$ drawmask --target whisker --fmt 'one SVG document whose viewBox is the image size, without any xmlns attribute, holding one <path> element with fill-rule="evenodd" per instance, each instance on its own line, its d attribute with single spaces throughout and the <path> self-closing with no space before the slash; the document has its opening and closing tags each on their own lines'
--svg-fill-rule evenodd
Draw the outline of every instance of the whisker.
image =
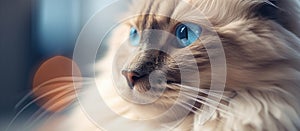
<svg viewBox="0 0 300 131">
<path fill-rule="evenodd" d="M 47 107 L 49 108 L 49 109 L 57 107 L 63 107 L 64 104 L 65 106 L 65 103 L 70 103 L 68 102 L 74 100 L 73 94 L 74 95 L 72 92 L 65 92 L 67 93 L 62 93 L 53 98 L 41 106 L 44 106 L 51 105 Z M 29 127 L 31 126 L 39 120 L 49 113 L 48 111 L 42 108 L 40 109 L 30 117 L 26 123 L 32 123 L 27 125 L 31 125 Z M 62 99 L 60 100 L 58 99 L 62 98 L 63 97 L 66 99 Z M 59 100 L 58 102 L 57 99 L 58 100 Z M 53 101 L 56 101 L 56 102 Z"/>
<path fill-rule="evenodd" d="M 46 96 L 47 96 L 47 94 L 42 96 L 41 96 L 31 101 L 22 108 L 14 117 L 9 124 L 8 127 L 9 128 L 13 123 L 21 114 L 23 112 L 30 106 L 37 101 L 42 98 Z M 66 87 L 61 87 L 64 88 L 69 86 L 64 86 Z M 53 93 L 54 92 L 50 92 L 49 94 Z"/>
<path fill-rule="evenodd" d="M 55 103 L 50 105 L 48 108 L 54 108 L 58 106 L 59 107 L 61 107 L 61 105 L 65 105 L 61 103 L 70 103 L 68 102 L 74 100 L 73 94 L 74 95 L 72 92 L 67 92 L 65 93 L 61 93 L 44 104 L 41 106 L 45 106 L 48 105 L 54 101 L 58 100 L 63 97 L 66 99 L 62 99 L 59 101 L 55 102 Z M 33 114 L 25 123 L 27 123 L 28 127 L 31 127 L 41 119 L 48 114 L 50 113 L 46 110 L 42 108 L 41 108 Z M 49 117 L 45 119 L 44 118 L 45 122 L 49 120 L 52 117 Z M 68 96 L 72 96 L 73 97 L 68 97 Z M 52 113 L 50 114 L 55 114 L 53 113 Z"/>
<path fill-rule="evenodd" d="M 200 92 L 198 91 L 205 93 L 213 92 L 216 93 L 223 93 L 223 91 L 218 90 L 204 89 L 197 88 L 185 85 L 183 85 L 175 83 L 171 83 L 171 84 L 184 88 L 195 91 L 196 91 Z"/>
<path fill-rule="evenodd" d="M 73 83 L 71 87 L 71 85 L 67 85 L 57 88 L 53 91 L 47 93 L 43 95 L 38 97 L 31 101 L 27 104 L 23 106 L 13 118 L 8 125 L 6 129 L 7 130 L 11 127 L 14 122 L 21 114 L 22 113 L 30 106 L 37 101 L 45 97 L 46 96 L 50 95 L 66 88 L 72 87 L 73 85 Z M 15 107 L 16 108 L 20 107 L 22 103 L 34 93 L 34 91 L 32 91 L 29 93 L 24 97 L 22 99 Z M 86 84 L 90 84 L 90 81 L 87 81 L 83 83 L 80 83 L 82 87 L 83 86 Z M 39 88 L 36 88 L 38 89 L 35 89 L 36 92 Z M 70 90 L 68 91 L 72 91 L 74 90 Z M 61 96 L 63 95 L 59 95 L 57 96 Z M 65 94 L 69 93 L 67 92 L 68 93 L 63 93 Z M 51 82 L 46 82 L 49 83 Z"/>
<path fill-rule="evenodd" d="M 197 112 L 196 115 L 203 115 L 201 114 L 202 113 L 207 112 L 199 107 L 196 107 L 192 105 L 190 103 L 189 106 L 191 106 L 192 108 L 195 108 L 197 111 L 194 112 Z M 220 122 L 226 122 L 224 120 L 217 117 L 216 119 L 219 120 Z M 181 103 L 184 103 L 184 101 L 180 101 Z M 201 113 L 197 112 L 197 111 L 201 111 Z M 188 103 L 186 103 L 187 105 Z M 195 113 L 194 114 L 195 114 Z"/>
<path fill-rule="evenodd" d="M 31 101 L 22 108 L 15 116 L 10 123 L 8 127 L 10 127 L 13 123 L 20 115 L 20 114 L 26 110 L 27 108 L 40 99 L 48 95 L 44 95 L 42 96 L 37 98 Z M 61 87 L 64 88 L 65 88 L 65 87 Z M 69 86 L 65 86 L 67 87 Z M 51 93 L 53 93 L 52 91 Z"/>
<path fill-rule="evenodd" d="M 70 84 L 68 85 L 62 86 L 58 88 L 56 88 L 38 97 L 31 101 L 27 104 L 20 110 L 23 110 L 25 106 L 25 108 L 26 108 L 33 104 L 35 102 L 45 97 L 57 92 L 61 91 L 65 89 L 69 89 L 65 91 L 71 92 L 69 91 L 76 91 L 72 89 L 73 85 L 74 84 Z"/>
<path fill-rule="evenodd" d="M 207 89 L 202 89 L 188 86 L 184 85 L 176 84 L 172 84 L 183 88 L 182 89 L 182 90 L 187 91 L 194 91 L 202 93 L 208 95 L 218 98 L 220 98 L 224 101 L 229 102 L 233 102 L 232 98 L 228 97 L 224 95 L 223 94 L 227 92 L 226 91 L 222 92 L 224 91 L 219 91 Z M 222 94 L 218 94 L 218 93 L 222 93 Z"/>
<path fill-rule="evenodd" d="M 172 99 L 169 100 L 172 100 L 174 102 L 178 102 L 175 104 L 177 104 L 188 110 L 196 115 L 200 115 L 198 116 L 203 115 L 199 112 L 196 112 L 198 111 L 204 112 L 206 111 L 200 108 L 196 107 L 193 105 L 189 103 L 187 103 L 182 100 L 178 100 L 176 101 Z M 215 118 L 221 122 L 223 122 L 225 121 L 219 118 Z M 197 110 L 197 111 L 195 111 L 195 110 L 192 109 L 195 108 Z"/>
<path fill-rule="evenodd" d="M 91 79 L 93 78 L 76 77 L 57 77 L 59 78 L 54 78 L 44 82 L 44 83 L 41 84 L 36 87 L 34 88 L 36 89 L 34 89 L 23 97 L 15 106 L 15 108 L 19 108 L 23 102 L 24 103 L 31 95 L 32 97 L 32 94 L 43 87 L 47 86 L 48 85 L 53 83 L 64 82 L 71 82 L 73 83 L 82 82 L 86 83 L 84 82 L 90 82 L 90 78 Z"/>
<path fill-rule="evenodd" d="M 190 103 L 183 103 L 182 101 L 178 101 L 174 100 L 171 98 L 168 99 L 170 100 L 181 106 L 186 109 L 195 114 L 201 115 L 199 114 L 201 113 L 194 111 L 192 108 L 195 106 L 188 104 Z M 189 106 L 191 107 L 188 107 Z"/>
<path fill-rule="evenodd" d="M 44 114 L 44 116 L 49 113 L 49 114 L 51 113 L 46 110 L 42 108 L 40 108 L 33 114 L 32 114 L 30 118 L 25 122 L 27 124 L 25 124 L 28 128 L 33 126 L 34 124 L 35 126 L 35 122 L 33 122 L 33 119 L 36 118 L 36 117 L 42 115 L 40 114 Z"/>
<path fill-rule="evenodd" d="M 192 98 L 194 98 L 198 100 L 197 98 L 199 98 L 203 100 L 204 102 L 204 100 L 208 102 L 210 102 L 214 104 L 216 104 L 220 106 L 221 106 L 221 108 L 228 110 L 229 110 L 229 107 L 228 106 L 224 104 L 213 100 L 208 98 L 208 97 L 199 96 L 199 95 L 195 97 L 194 96 L 187 93 L 183 92 L 184 94 L 190 96 Z"/>
<path fill-rule="evenodd" d="M 219 109 L 221 108 L 225 110 L 224 111 L 232 110 L 229 108 L 231 107 L 227 107 L 229 106 L 222 103 L 212 100 L 207 97 L 199 96 L 194 97 L 194 96 L 184 92 L 183 91 L 184 95 L 189 95 L 185 97 L 191 96 L 190 97 L 190 99 L 195 100 L 201 103 L 200 101 L 202 101 L 196 98 L 198 98 L 202 99 L 203 102 L 207 101 L 208 103 L 206 104 L 209 104 L 209 102 L 217 104 L 219 104 L 217 105 L 221 107 L 219 108 L 218 106 L 217 108 L 215 107 L 213 108 Z M 242 113 L 237 113 L 237 115 L 242 115 Z M 233 115 L 231 112 L 230 115 Z"/>
<path fill-rule="evenodd" d="M 206 105 L 213 108 L 217 109 L 219 111 L 229 115 L 233 115 L 233 114 L 227 111 L 217 107 L 218 106 L 214 106 L 204 101 L 191 97 L 186 95 L 181 95 L 187 98 L 198 102 L 204 105 Z"/>
<path fill-rule="evenodd" d="M 87 79 L 89 80 L 89 78 L 73 77 L 57 77 L 59 78 L 54 78 L 44 82 L 44 83 L 41 84 L 35 87 L 35 89 L 33 91 L 37 90 L 43 87 L 46 87 L 47 85 L 51 85 L 51 84 L 60 82 L 61 83 L 68 82 L 75 83 L 80 82 L 78 83 L 85 82 L 91 82 L 89 81 L 84 80 Z"/>
<path fill-rule="evenodd" d="M 212 97 L 220 100 L 221 101 L 228 102 L 226 103 L 236 104 L 236 103 L 233 99 L 226 96 L 220 94 L 219 96 L 213 95 L 209 94 L 211 93 L 205 95 L 209 95 L 208 96 L 208 97 L 199 96 L 207 99 L 209 98 L 210 95 L 211 97 L 212 95 Z M 188 93 L 189 93 L 189 90 L 182 89 L 184 90 L 181 91 Z M 217 100 L 212 99 L 208 99 L 211 100 L 217 102 Z"/>
<path fill-rule="evenodd" d="M 47 101 L 50 101 L 56 98 L 64 95 L 65 94 L 69 94 L 67 93 L 73 94 L 76 98 L 75 94 L 76 96 L 76 94 L 75 90 L 71 87 L 74 87 L 73 84 L 69 84 L 69 85 L 62 86 L 58 88 L 56 88 L 36 98 L 30 102 L 31 104 L 45 97 L 57 92 L 62 91 L 62 92 L 56 95 L 56 96 L 49 100 Z M 86 85 L 84 84 L 80 85 L 82 86 Z M 89 84 L 88 82 L 87 84 Z M 82 89 L 81 87 L 80 89 Z M 80 93 L 79 91 L 78 93 Z"/>
</svg>

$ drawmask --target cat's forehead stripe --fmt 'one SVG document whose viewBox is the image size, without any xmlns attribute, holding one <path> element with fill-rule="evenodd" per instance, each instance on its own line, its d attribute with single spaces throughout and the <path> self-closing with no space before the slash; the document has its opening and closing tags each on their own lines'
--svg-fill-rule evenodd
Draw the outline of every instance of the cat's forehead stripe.
<svg viewBox="0 0 300 131">
<path fill-rule="evenodd" d="M 141 15 L 139 19 L 140 20 L 143 22 L 139 23 L 140 25 L 140 29 L 143 29 L 144 27 L 149 21 L 148 18 L 149 20 L 149 15 Z M 150 3 L 147 7 L 147 4 L 144 12 L 143 10 L 144 13 L 142 14 L 149 14 L 152 8 L 153 8 L 152 4 L 153 6 L 154 1 L 150 1 Z"/>
<path fill-rule="evenodd" d="M 139 24 L 138 22 L 138 24 L 140 29 L 142 30 L 148 28 L 150 28 L 154 20 L 155 20 L 151 12 L 154 12 L 157 8 L 152 4 L 155 2 L 151 2 L 148 6 L 145 6 L 148 8 L 145 8 L 138 19 Z"/>
<path fill-rule="evenodd" d="M 169 23 L 171 20 L 170 16 L 162 16 L 161 13 L 164 13 L 166 7 L 166 2 L 161 3 L 152 1 L 151 2 L 147 2 L 144 7 L 142 11 L 141 10 L 140 15 L 137 19 L 136 22 L 137 26 L 140 30 L 149 29 L 159 29 L 165 24 Z M 168 7 L 168 9 L 169 13 L 173 13 L 174 8 L 172 8 Z M 163 11 L 161 11 L 162 10 L 163 8 Z M 172 14 L 167 14 L 170 15 Z"/>
</svg>

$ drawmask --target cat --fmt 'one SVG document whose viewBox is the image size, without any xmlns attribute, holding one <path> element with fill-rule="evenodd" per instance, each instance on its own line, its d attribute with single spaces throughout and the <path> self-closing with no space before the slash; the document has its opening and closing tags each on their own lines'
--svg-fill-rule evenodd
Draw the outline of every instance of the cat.
<svg viewBox="0 0 300 131">
<path fill-rule="evenodd" d="M 60 121 L 55 123 L 56 128 L 51 130 L 91 131 L 104 129 L 117 130 L 165 130 L 170 128 L 170 130 L 205 131 L 246 131 L 250 130 L 261 131 L 267 130 L 274 131 L 280 131 L 284 130 L 295 131 L 300 130 L 300 99 L 298 95 L 300 91 L 300 1 L 295 0 L 173 0 L 135 0 L 130 7 L 132 13 L 138 15 L 127 20 L 116 29 L 112 35 L 105 56 L 95 64 L 99 73 L 96 79 L 100 94 L 108 107 L 119 115 L 118 117 L 109 116 L 108 112 L 97 111 L 92 114 L 102 119 L 104 127 L 98 127 L 94 124 L 99 122 L 89 117 L 87 112 L 78 107 Z M 209 93 L 213 77 L 217 79 L 216 81 L 221 83 L 225 74 L 225 88 L 218 90 L 224 94 L 219 94 L 216 90 Z M 213 60 L 218 58 L 224 54 L 226 70 L 222 72 L 223 65 L 213 65 Z M 210 117 L 204 109 L 204 104 L 216 109 Z M 210 95 L 215 98 L 222 97 L 220 101 L 216 99 L 210 99 Z M 156 118 L 167 111 L 171 111 L 161 117 Z M 219 42 L 222 44 L 222 48 L 215 45 Z M 143 121 L 140 123 L 135 123 L 131 120 Z M 89 103 L 91 107 L 98 103 Z M 90 96 L 86 92 L 84 96 Z M 212 73 L 216 70 L 221 72 Z M 219 103 L 215 105 L 211 103 Z"/>
</svg>

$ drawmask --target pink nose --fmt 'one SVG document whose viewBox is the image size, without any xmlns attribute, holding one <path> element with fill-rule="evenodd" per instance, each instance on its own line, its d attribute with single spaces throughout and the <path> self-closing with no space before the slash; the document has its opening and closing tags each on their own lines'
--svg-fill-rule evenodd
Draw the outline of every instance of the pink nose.
<svg viewBox="0 0 300 131">
<path fill-rule="evenodd" d="M 140 77 L 141 76 L 137 73 L 132 71 L 127 71 L 123 70 L 122 73 L 125 78 L 126 78 L 127 82 L 131 89 L 133 89 L 134 85 L 134 84 Z"/>
</svg>

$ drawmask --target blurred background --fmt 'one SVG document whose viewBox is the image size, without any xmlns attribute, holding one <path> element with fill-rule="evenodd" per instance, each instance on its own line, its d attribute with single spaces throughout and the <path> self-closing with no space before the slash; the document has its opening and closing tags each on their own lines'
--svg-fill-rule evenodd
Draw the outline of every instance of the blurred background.
<svg viewBox="0 0 300 131">
<path fill-rule="evenodd" d="M 20 109 L 20 107 L 15 107 L 18 102 L 27 94 L 29 93 L 32 87 L 32 81 L 35 71 L 42 62 L 51 57 L 58 55 L 62 55 L 71 58 L 76 39 L 81 29 L 91 16 L 110 2 L 110 0 L 0 0 L 0 64 L 0 126 L 0 130 L 4 130 L 10 121 Z M 37 109 L 37 105 L 32 105 L 21 115 L 24 116 L 29 115 Z"/>
</svg>

